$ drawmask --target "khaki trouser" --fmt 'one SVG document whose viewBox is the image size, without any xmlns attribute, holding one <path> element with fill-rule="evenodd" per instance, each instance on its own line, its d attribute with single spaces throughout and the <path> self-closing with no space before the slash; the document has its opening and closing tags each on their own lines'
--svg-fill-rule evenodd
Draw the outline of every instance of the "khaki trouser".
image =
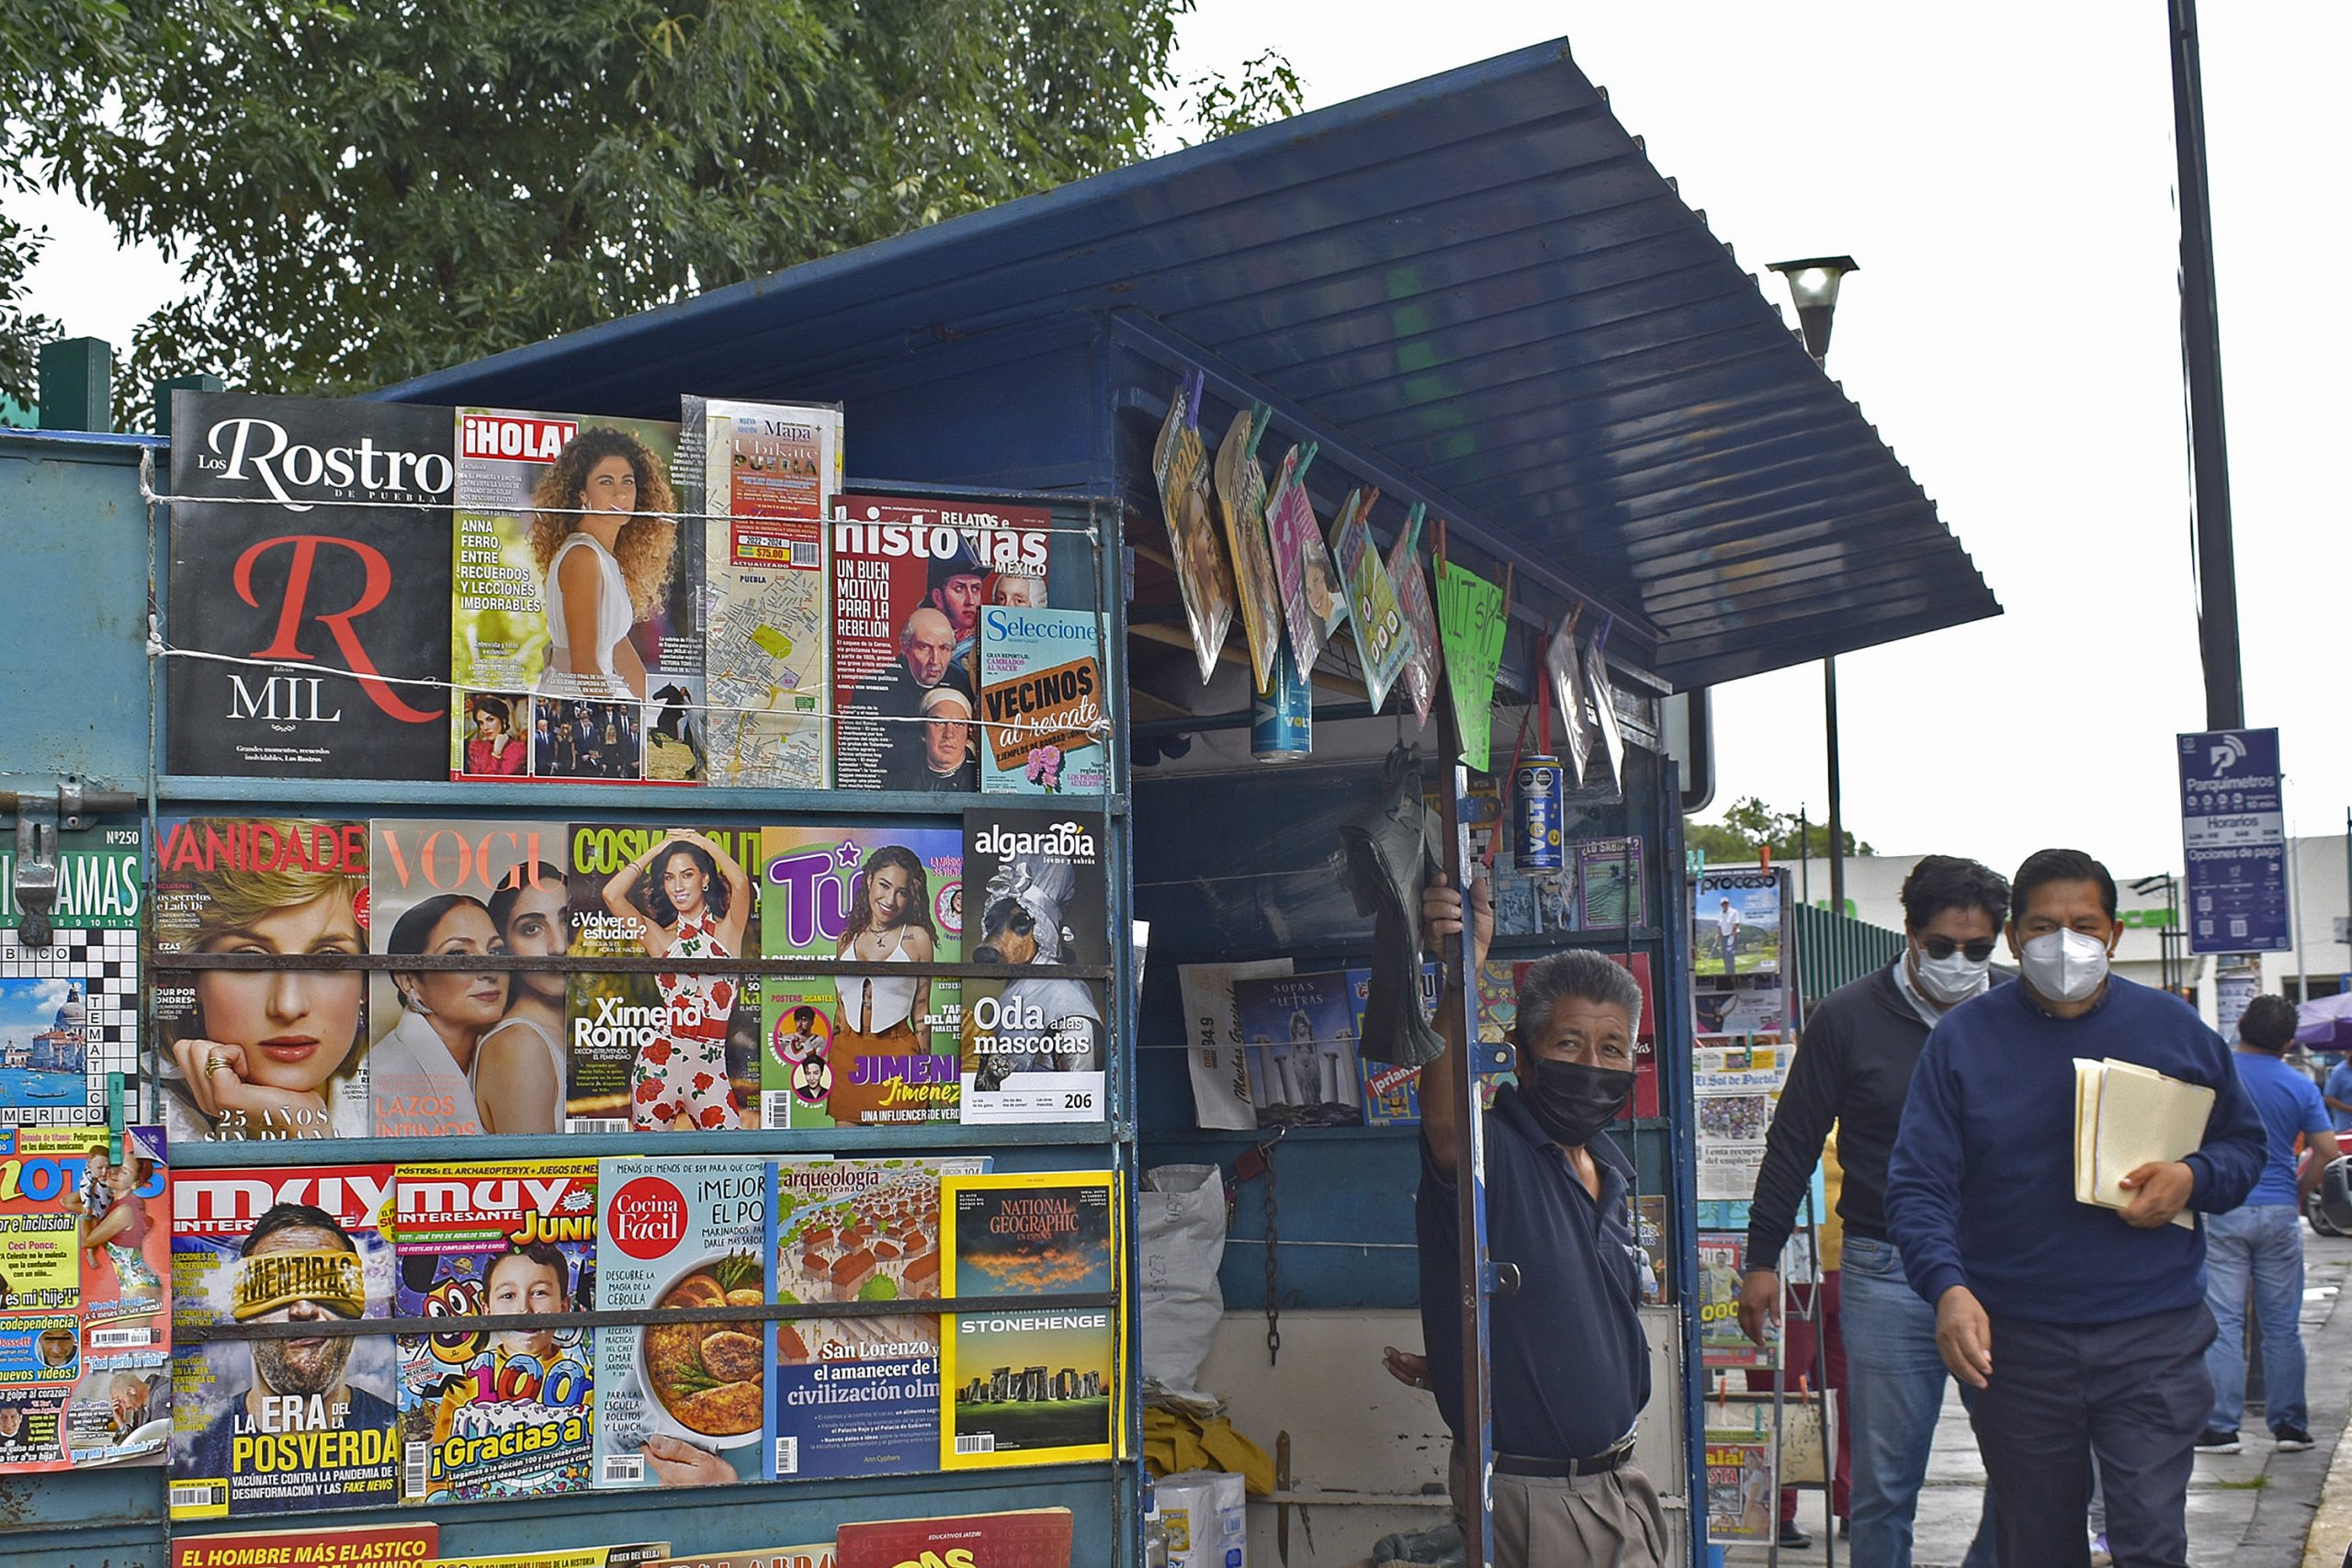
<svg viewBox="0 0 2352 1568">
<path fill-rule="evenodd" d="M 1654 1487 L 1645 1475 L 1629 1464 L 1611 1472 L 1566 1480 L 1497 1473 L 1494 1478 L 1493 1527 L 1496 1568 L 1665 1568 L 1668 1551 L 1666 1522 Z M 1458 1450 L 1450 1471 L 1450 1486 L 1458 1507 L 1464 1495 Z"/>
</svg>

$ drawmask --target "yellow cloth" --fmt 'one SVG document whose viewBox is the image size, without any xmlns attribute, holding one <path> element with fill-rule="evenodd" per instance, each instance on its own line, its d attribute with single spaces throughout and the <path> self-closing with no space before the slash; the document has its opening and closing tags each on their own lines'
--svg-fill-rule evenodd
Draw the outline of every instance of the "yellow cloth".
<svg viewBox="0 0 2352 1568">
<path fill-rule="evenodd" d="M 1247 1494 L 1264 1497 L 1274 1490 L 1273 1461 L 1262 1449 L 1237 1431 L 1227 1416 L 1200 1417 L 1183 1412 L 1154 1406 L 1144 1410 L 1143 1456 L 1152 1475 L 1159 1478 L 1191 1471 L 1226 1472 L 1243 1475 Z"/>
<path fill-rule="evenodd" d="M 1838 1208 L 1842 1190 L 1843 1171 L 1838 1154 L 1838 1127 L 1834 1124 L 1824 1145 L 1822 1158 L 1826 1213 L 1821 1217 L 1820 1234 L 1822 1255 L 1821 1268 L 1826 1271 L 1838 1269 L 1841 1264 L 1843 1232 Z"/>
</svg>

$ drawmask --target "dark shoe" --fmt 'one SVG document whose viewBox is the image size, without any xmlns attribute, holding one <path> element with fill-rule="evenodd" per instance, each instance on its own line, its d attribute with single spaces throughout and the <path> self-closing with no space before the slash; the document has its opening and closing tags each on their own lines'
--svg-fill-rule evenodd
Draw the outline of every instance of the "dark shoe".
<svg viewBox="0 0 2352 1568">
<path fill-rule="evenodd" d="M 1849 1517 L 1840 1515 L 1838 1519 L 1837 1536 L 1840 1540 L 1849 1539 L 1850 1533 L 1850 1521 Z"/>
<path fill-rule="evenodd" d="M 1805 1550 L 1813 1546 L 1813 1539 L 1796 1520 L 1783 1520 L 1779 1527 L 1778 1543 L 1781 1548 L 1791 1550 Z"/>
<path fill-rule="evenodd" d="M 2312 1450 L 2316 1446 L 2308 1430 L 2296 1427 L 2279 1427 L 2274 1434 L 2276 1450 L 2279 1452 L 2301 1452 Z"/>
<path fill-rule="evenodd" d="M 2213 1454 L 2237 1454 L 2243 1450 L 2239 1434 L 2235 1429 L 2209 1428 L 2199 1435 L 2194 1445 L 2195 1452 Z"/>
</svg>

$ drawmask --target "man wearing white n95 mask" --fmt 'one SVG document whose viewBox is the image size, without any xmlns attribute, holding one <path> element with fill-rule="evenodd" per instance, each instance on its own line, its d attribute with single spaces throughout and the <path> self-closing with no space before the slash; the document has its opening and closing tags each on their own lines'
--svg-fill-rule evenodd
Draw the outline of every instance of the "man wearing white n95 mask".
<svg viewBox="0 0 2352 1568">
<path fill-rule="evenodd" d="M 2029 857 L 2012 880 L 2007 939 L 2022 979 L 1952 1009 L 1934 1029 L 1914 1075 L 1889 1170 L 1886 1219 L 1915 1291 L 1936 1308 L 1939 1349 L 1962 1387 L 1983 1454 L 2003 1568 L 2080 1568 L 2095 1453 L 2106 1493 L 2106 1531 L 2117 1568 L 2185 1568 L 2186 1495 L 2194 1443 L 2212 1404 L 2202 1356 L 2216 1329 L 2203 1297 L 2204 1232 L 2171 1224 L 2185 1208 L 2210 1215 L 2236 1208 L 2256 1182 L 2266 1154 L 2265 1129 L 2222 1040 L 2177 998 L 2110 975 L 2107 964 L 2119 932 L 2114 881 L 2104 866 L 2081 852 L 2049 849 Z M 2133 1199 L 2120 1213 L 2075 1199 L 2075 1059 L 2126 1061 L 2215 1091 L 2200 1146 L 2181 1159 L 2143 1163 L 2122 1178 Z"/>
</svg>

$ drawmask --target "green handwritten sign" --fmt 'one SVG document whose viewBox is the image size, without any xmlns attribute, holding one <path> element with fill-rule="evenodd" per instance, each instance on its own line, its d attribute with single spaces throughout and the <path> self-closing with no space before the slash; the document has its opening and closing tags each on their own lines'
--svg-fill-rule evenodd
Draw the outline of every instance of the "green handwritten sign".
<svg viewBox="0 0 2352 1568">
<path fill-rule="evenodd" d="M 1445 662 L 1445 675 L 1462 743 L 1461 761 L 1479 772 L 1489 772 L 1490 726 L 1495 682 L 1505 637 L 1503 593 L 1496 585 L 1448 560 L 1439 564 L 1436 589 L 1436 606 Z"/>
</svg>

